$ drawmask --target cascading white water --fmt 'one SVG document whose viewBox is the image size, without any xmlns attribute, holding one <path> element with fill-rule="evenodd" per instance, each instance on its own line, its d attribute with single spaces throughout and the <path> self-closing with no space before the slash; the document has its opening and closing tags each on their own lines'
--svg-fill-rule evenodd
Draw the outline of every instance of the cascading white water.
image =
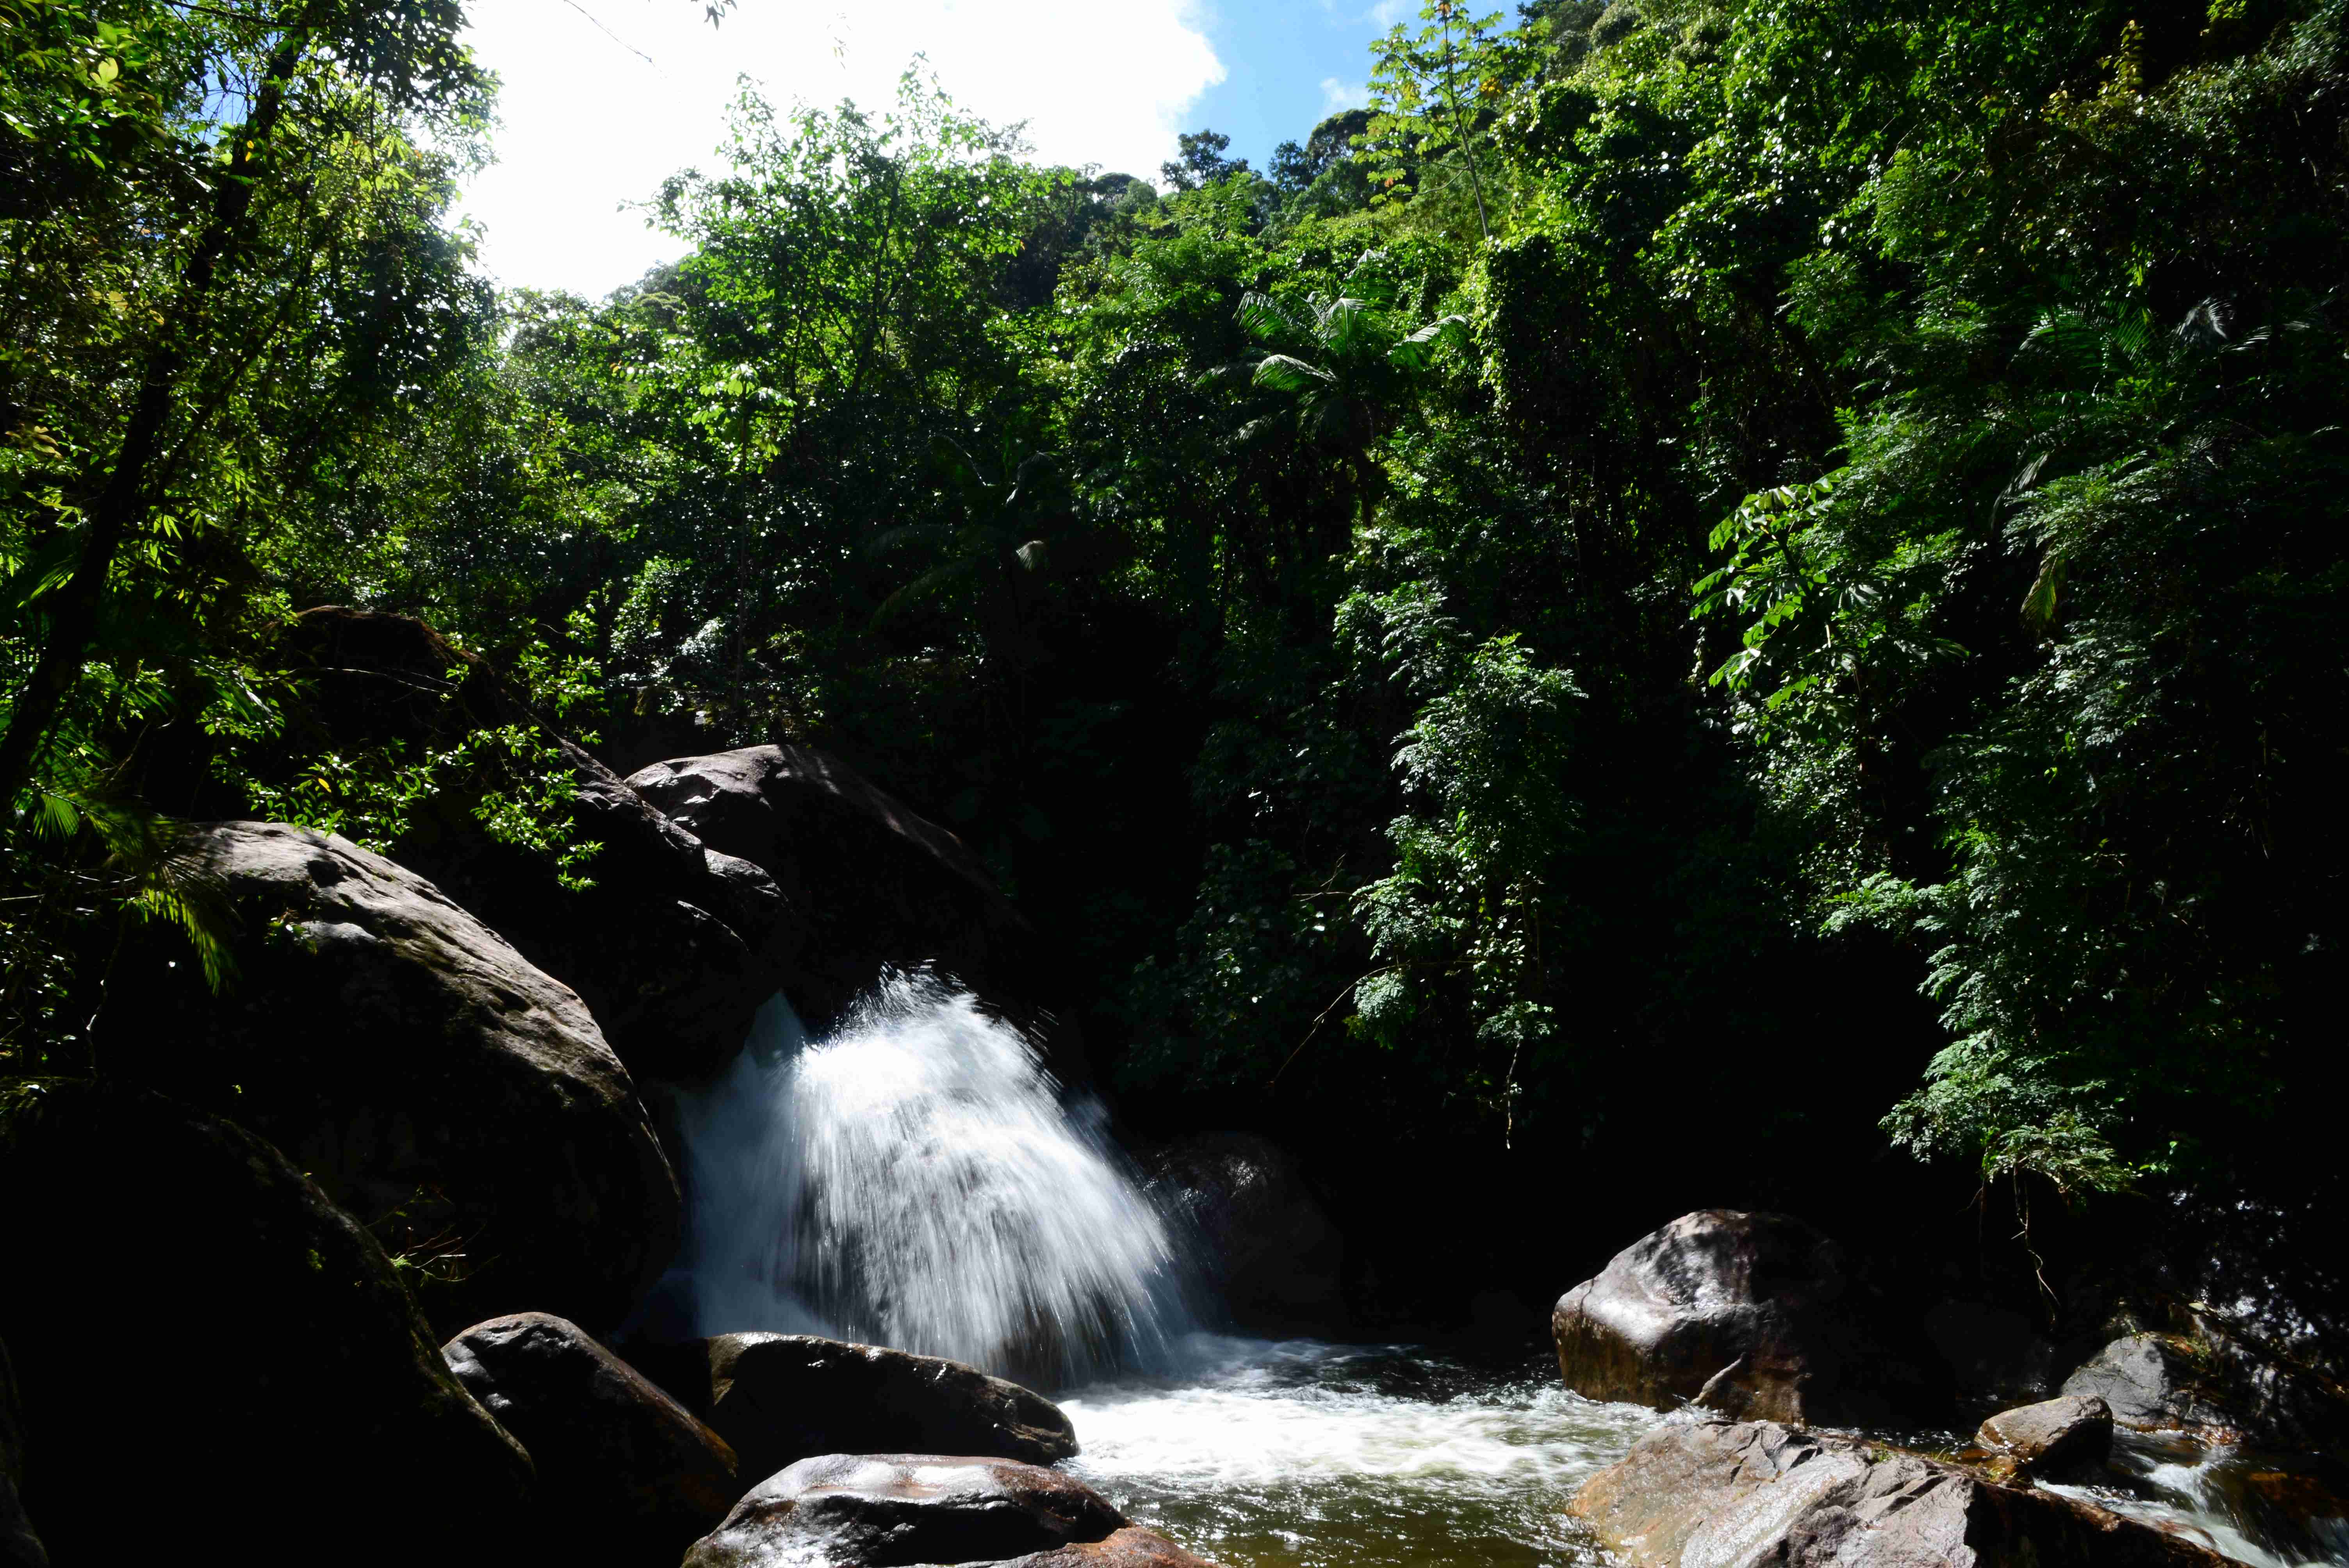
<svg viewBox="0 0 2349 1568">
<path fill-rule="evenodd" d="M 1071 1114 L 1028 1040 L 932 975 L 892 974 L 828 1037 L 812 1041 L 780 995 L 762 1007 L 749 1044 L 726 1076 L 680 1104 L 691 1203 L 690 1287 L 698 1333 L 762 1329 L 821 1333 L 955 1358 L 1050 1387 L 1115 1367 L 1147 1364 L 1185 1330 L 1179 1261 L 1164 1220 L 1143 1195 L 1093 1114 Z"/>
</svg>

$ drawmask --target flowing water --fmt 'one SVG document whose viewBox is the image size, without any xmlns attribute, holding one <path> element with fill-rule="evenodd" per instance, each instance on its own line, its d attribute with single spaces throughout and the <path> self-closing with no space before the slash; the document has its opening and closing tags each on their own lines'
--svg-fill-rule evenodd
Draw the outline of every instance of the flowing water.
<svg viewBox="0 0 2349 1568">
<path fill-rule="evenodd" d="M 1020 1035 L 931 976 L 891 975 L 837 1029 L 812 1041 L 780 995 L 769 1003 L 730 1073 L 679 1104 L 691 1201 L 688 1253 L 669 1284 L 694 1332 L 804 1331 L 951 1357 L 1060 1392 L 1083 1449 L 1068 1466 L 1134 1517 L 1228 1568 L 1557 1568 L 1609 1561 L 1563 1514 L 1579 1483 L 1618 1459 L 1660 1418 L 1648 1408 L 1591 1402 L 1563 1390 L 1547 1362 L 1481 1367 L 1418 1348 L 1254 1341 L 1197 1333 L 1183 1305 L 1191 1270 L 1090 1102 L 1068 1100 Z M 2172 1452 L 2133 1440 L 2122 1444 L 2111 1485 L 2071 1491 L 2197 1538 L 2255 1568 L 2349 1562 L 2349 1523 L 2281 1532 L 2245 1488 L 2268 1478 L 2230 1456 Z"/>
<path fill-rule="evenodd" d="M 680 1104 L 690 1198 L 689 1315 L 704 1335 L 757 1329 L 817 1333 L 947 1357 L 1052 1387 L 1117 1367 L 1155 1364 L 1189 1324 L 1182 1310 L 1182 1268 L 1165 1225 L 1093 1114 L 1071 1113 L 1029 1042 L 962 994 L 925 975 L 892 975 L 836 1028 L 812 1041 L 780 995 L 762 1007 L 748 1046 L 722 1078 Z"/>
<path fill-rule="evenodd" d="M 1558 1387 L 1554 1367 L 1484 1368 L 1405 1346 L 1344 1346 L 1310 1342 L 1268 1343 L 1200 1336 L 1185 1342 L 1164 1375 L 1130 1377 L 1062 1396 L 1082 1450 L 1068 1466 L 1134 1517 L 1229 1568 L 1526 1568 L 1605 1562 L 1596 1546 L 1563 1516 L 1564 1504 L 1582 1480 L 1618 1459 L 1658 1418 L 1648 1408 L 1590 1402 Z"/>
</svg>

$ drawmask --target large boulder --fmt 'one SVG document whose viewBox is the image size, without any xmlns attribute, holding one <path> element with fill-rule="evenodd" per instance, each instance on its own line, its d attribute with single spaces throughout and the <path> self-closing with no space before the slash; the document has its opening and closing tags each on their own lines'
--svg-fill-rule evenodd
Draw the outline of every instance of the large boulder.
<svg viewBox="0 0 2349 1568">
<path fill-rule="evenodd" d="M 809 928 L 785 988 L 802 1018 L 821 1028 L 872 988 L 885 967 L 907 970 L 932 964 L 1031 1031 L 1046 1024 L 1050 979 L 1030 928 L 997 890 L 984 866 L 955 836 L 874 787 L 838 759 L 809 747 L 771 745 L 661 762 L 630 775 L 626 783 L 711 848 L 749 861 L 772 875 L 792 904 L 805 912 Z"/>
<path fill-rule="evenodd" d="M 532 1482 L 529 1458 L 452 1377 L 408 1293 L 378 1243 L 269 1143 L 201 1110 L 158 1097 L 71 1082 L 14 1087 L 0 1135 L 0 1336 L 14 1352 L 26 1428 L 23 1501 L 59 1563 L 109 1563 L 149 1554 L 155 1531 L 196 1554 L 219 1549 L 241 1564 L 505 1564 Z"/>
<path fill-rule="evenodd" d="M 740 1332 L 639 1353 L 641 1363 L 737 1450 L 745 1480 L 762 1478 L 801 1460 L 827 1453 L 902 1451 L 953 1453 L 1049 1464 L 1078 1453 L 1072 1425 L 1057 1405 L 1027 1388 L 953 1360 L 810 1336 Z"/>
<path fill-rule="evenodd" d="M 1625 1459 L 1586 1482 L 1568 1508 L 1629 1568 L 1917 1568 L 1924 1563 L 1959 1568 L 2028 1563 L 2036 1568 L 2221 1568 L 2227 1560 L 2178 1536 L 2053 1493 L 1992 1483 L 1961 1468 L 1875 1443 L 1768 1422 L 1673 1421 L 1643 1437 Z"/>
<path fill-rule="evenodd" d="M 441 1352 L 457 1379 L 528 1449 L 539 1482 L 532 1538 L 534 1549 L 550 1555 L 580 1553 L 583 1560 L 668 1562 L 722 1519 L 740 1492 L 735 1451 L 678 1403 L 574 1325 L 550 1315 L 529 1312 L 476 1325 L 450 1340 Z"/>
<path fill-rule="evenodd" d="M 617 1325 L 676 1252 L 682 1220 L 678 1185 L 627 1075 L 580 1001 L 422 877 L 338 838 L 278 824 L 228 822 L 194 830 L 181 862 L 191 882 L 220 890 L 241 929 L 225 994 L 207 989 L 184 945 L 155 941 L 123 954 L 102 1016 L 98 1059 L 210 1106 L 267 1136 L 416 1270 L 429 1311 L 445 1331 L 507 1311 L 548 1307 L 593 1325 Z"/>
<path fill-rule="evenodd" d="M 802 1460 L 766 1480 L 743 1498 L 719 1529 L 696 1544 L 685 1558 L 685 1568 L 898 1568 L 904 1565 L 984 1563 L 1004 1568 L 1208 1568 L 1156 1532 L 1133 1525 L 1106 1501 L 1070 1476 L 1032 1465 L 977 1458 L 891 1454 L 822 1456 Z"/>
<path fill-rule="evenodd" d="M 24 1476 L 25 1438 L 15 1380 L 5 1344 L 0 1342 L 0 1568 L 47 1568 L 47 1554 L 23 1507 L 22 1491 Z"/>
<path fill-rule="evenodd" d="M 1848 1274 L 1840 1247 L 1808 1224 L 1786 1215 L 1705 1210 L 1683 1216 L 1620 1252 L 1599 1274 L 1570 1290 L 1555 1307 L 1551 1326 L 1566 1387 L 1593 1399 L 1640 1403 L 1666 1411 L 1692 1402 L 1733 1417 L 1796 1422 L 1860 1423 L 1933 1408 L 1943 1398 L 1888 1325 L 1887 1314 Z"/>
<path fill-rule="evenodd" d="M 1140 1152 L 1150 1195 L 1193 1242 L 1215 1302 L 1237 1327 L 1278 1334 L 1342 1332 L 1349 1317 L 1343 1290 L 1344 1238 L 1285 1150 L 1267 1139 L 1250 1133 L 1217 1132 L 1185 1137 Z"/>
<path fill-rule="evenodd" d="M 2064 1394 L 2099 1398 L 2108 1404 L 2116 1423 L 2137 1431 L 2178 1431 L 2204 1444 L 2325 1448 L 2349 1445 L 2349 1397 L 2323 1370 L 2292 1363 L 2271 1345 L 2229 1330 L 2221 1320 L 2207 1315 L 2191 1318 L 2188 1333 L 2138 1332 L 2112 1340 L 2069 1375 L 2062 1385 Z"/>
<path fill-rule="evenodd" d="M 758 1005 L 778 988 L 801 939 L 800 917 L 767 873 L 743 861 L 709 850 L 585 750 L 551 728 L 487 663 L 454 648 L 417 619 L 328 606 L 301 614 L 283 629 L 277 650 L 285 666 L 307 678 L 309 696 L 292 717 L 306 749 L 341 751 L 391 745 L 410 758 L 473 746 L 481 760 L 448 775 L 415 812 L 390 852 L 510 941 L 533 965 L 577 991 L 615 1051 L 637 1077 L 689 1084 L 708 1078 L 740 1048 Z M 559 779 L 571 789 L 565 841 L 599 846 L 578 870 L 589 886 L 565 886 L 546 857 L 496 839 L 478 812 L 485 790 L 510 786 L 512 744 L 489 737 L 520 737 L 524 766 Z"/>
</svg>

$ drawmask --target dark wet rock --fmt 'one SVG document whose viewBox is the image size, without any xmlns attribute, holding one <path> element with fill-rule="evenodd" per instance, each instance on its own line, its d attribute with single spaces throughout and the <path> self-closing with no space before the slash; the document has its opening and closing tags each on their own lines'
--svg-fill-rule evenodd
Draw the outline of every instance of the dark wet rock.
<svg viewBox="0 0 2349 1568">
<path fill-rule="evenodd" d="M 1341 1332 L 1348 1317 L 1342 1288 L 1344 1239 L 1288 1153 L 1268 1140 L 1251 1133 L 1216 1132 L 1185 1137 L 1140 1152 L 1151 1197 L 1196 1241 L 1211 1296 L 1239 1327 L 1275 1333 Z"/>
<path fill-rule="evenodd" d="M 545 1307 L 590 1324 L 617 1325 L 674 1253 L 682 1220 L 677 1184 L 627 1074 L 580 1001 L 425 879 L 343 840 L 279 824 L 230 822 L 195 830 L 187 847 L 191 873 L 222 887 L 240 925 L 233 985 L 214 995 L 177 937 L 126 953 L 111 983 L 98 1059 L 210 1106 L 267 1137 L 417 1270 L 428 1312 L 445 1332 L 505 1311 Z"/>
<path fill-rule="evenodd" d="M 2043 1399 L 2055 1392 L 2056 1347 L 2020 1312 L 1980 1302 L 1953 1300 L 1939 1304 L 1922 1318 L 1923 1334 L 1951 1369 L 1955 1397 L 1967 1402 L 2008 1403 Z"/>
<path fill-rule="evenodd" d="M 1781 1568 L 1905 1568 L 2031 1563 L 2036 1568 L 2221 1568 L 2226 1559 L 2176 1535 L 2049 1492 L 1993 1484 L 1959 1467 L 1867 1441 L 1767 1422 L 1675 1421 L 1649 1433 L 1621 1461 L 1586 1482 L 1568 1510 L 1630 1568 L 1717 1568 L 1768 1563 Z"/>
<path fill-rule="evenodd" d="M 454 1378 L 383 1249 L 268 1142 L 202 1111 L 152 1095 L 38 1080 L 11 1088 L 0 1128 L 0 1334 L 13 1352 L 25 1418 L 24 1505 L 61 1564 L 220 1553 L 241 1564 L 506 1564 L 532 1482 L 527 1455 Z M 185 1546 L 154 1548 L 150 1530 Z"/>
<path fill-rule="evenodd" d="M 767 1480 L 743 1498 L 721 1526 L 688 1553 L 684 1568 L 900 1568 L 913 1564 L 986 1563 L 1011 1568 L 1204 1568 L 1201 1560 L 1130 1522 L 1090 1488 L 1060 1472 L 1018 1462 L 956 1456 L 826 1455 L 804 1460 Z"/>
<path fill-rule="evenodd" d="M 631 775 L 626 783 L 713 849 L 750 862 L 771 875 L 810 923 L 785 988 L 802 1018 L 821 1028 L 871 989 L 885 966 L 908 971 L 931 963 L 1030 1031 L 1046 1025 L 1051 978 L 1032 931 L 999 892 L 983 865 L 955 836 L 874 787 L 836 758 L 803 746 L 765 746 L 660 762 Z M 1065 1070 L 1074 1062 L 1063 1025 L 1056 1046 Z"/>
<path fill-rule="evenodd" d="M 1071 1424 L 1056 1404 L 1023 1387 L 953 1360 L 807 1336 L 743 1332 L 657 1351 L 647 1366 L 741 1456 L 741 1475 L 754 1480 L 812 1455 L 849 1452 L 935 1452 L 1009 1459 L 1041 1465 L 1071 1457 L 1079 1450 Z"/>
<path fill-rule="evenodd" d="M 571 1323 L 549 1315 L 528 1312 L 478 1324 L 450 1339 L 441 1351 L 455 1377 L 528 1449 L 539 1475 L 533 1545 L 543 1552 L 578 1551 L 598 1560 L 667 1562 L 722 1519 L 740 1494 L 737 1457 L 728 1444 L 660 1388 Z"/>
<path fill-rule="evenodd" d="M 422 804 L 392 854 L 511 942 L 533 965 L 577 991 L 616 1053 L 636 1077 L 684 1083 L 704 1080 L 739 1049 L 757 1006 L 779 986 L 802 935 L 800 917 L 764 871 L 707 848 L 587 752 L 551 728 L 487 663 L 450 646 L 422 622 L 402 616 L 324 606 L 294 618 L 278 639 L 280 659 L 312 680 L 312 696 L 295 717 L 313 748 L 349 751 L 361 745 L 398 743 L 410 758 L 457 747 L 489 730 L 517 732 L 574 786 L 567 841 L 602 846 L 580 869 L 592 886 L 566 889 L 545 857 L 492 837 L 476 813 L 484 781 L 458 774 Z"/>
<path fill-rule="evenodd" d="M 5 1344 L 0 1344 L 0 1568 L 47 1568 L 47 1554 L 23 1507 L 22 1490 L 26 1440 L 14 1377 Z"/>
<path fill-rule="evenodd" d="M 2062 1479 L 2094 1473 L 2104 1466 L 2112 1449 L 2114 1414 L 2102 1398 L 2073 1395 L 2002 1411 L 1983 1422 L 1976 1434 L 1977 1443 L 1999 1455 L 2020 1475 Z"/>
<path fill-rule="evenodd" d="M 1707 1210 L 1683 1216 L 1619 1253 L 1600 1274 L 1568 1292 L 1553 1310 L 1552 1326 L 1562 1377 L 1568 1387 L 1591 1398 L 1641 1403 L 1665 1411 L 1691 1402 L 1732 1417 L 1801 1422 L 1867 1422 L 1932 1408 L 1945 1398 L 1891 1327 L 1882 1307 L 1849 1277 L 1840 1247 L 1807 1224 L 1786 1215 Z"/>
</svg>

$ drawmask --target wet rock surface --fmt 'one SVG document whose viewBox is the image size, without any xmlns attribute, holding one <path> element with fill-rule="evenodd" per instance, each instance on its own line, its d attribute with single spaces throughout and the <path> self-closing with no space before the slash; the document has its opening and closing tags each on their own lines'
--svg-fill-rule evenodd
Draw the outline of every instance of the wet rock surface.
<svg viewBox="0 0 2349 1568">
<path fill-rule="evenodd" d="M 885 966 L 906 970 L 932 963 L 1029 1030 L 1042 1026 L 1051 988 L 1050 966 L 1027 923 L 998 891 L 984 866 L 953 834 L 872 785 L 841 760 L 811 748 L 771 745 L 660 762 L 630 775 L 626 784 L 713 850 L 746 861 L 771 876 L 809 923 L 785 987 L 802 1016 L 817 1028 L 832 1021 L 871 987 Z M 1068 1025 L 1054 1034 L 1063 1076 L 1079 1061 Z"/>
<path fill-rule="evenodd" d="M 627 1074 L 580 1000 L 423 877 L 344 840 L 280 824 L 229 821 L 195 830 L 188 848 L 196 872 L 222 887 L 239 923 L 233 985 L 215 995 L 184 947 L 162 940 L 124 958 L 107 1011 L 99 1057 L 234 1118 L 268 1139 L 429 1280 L 427 1308 L 443 1334 L 502 1312 L 546 1307 L 589 1324 L 617 1325 L 674 1253 L 682 1219 L 678 1185 Z"/>
<path fill-rule="evenodd" d="M 2183 1336 L 2141 1332 L 2110 1342 L 2064 1380 L 2063 1390 L 2067 1397 L 2092 1397 L 2107 1405 L 2114 1421 L 2137 1429 L 2178 1429 L 2223 1442 L 2233 1437 L 2234 1418 L 2220 1406 L 2198 1348 Z"/>
<path fill-rule="evenodd" d="M 864 1452 L 936 1452 L 1000 1458 L 1043 1465 L 1076 1455 L 1079 1447 L 1070 1420 L 1054 1403 L 1025 1387 L 953 1360 L 810 1336 L 745 1332 L 652 1351 L 645 1362 L 740 1456 L 742 1477 L 751 1482 L 813 1455 Z"/>
<path fill-rule="evenodd" d="M 271 1145 L 228 1122 L 160 1097 L 55 1081 L 22 1094 L 0 1123 L 0 1248 L 9 1288 L 0 1292 L 0 1333 L 13 1355 L 24 1413 L 24 1506 L 59 1563 L 224 1553 L 239 1563 L 504 1564 L 533 1482 L 529 1458 L 455 1378 L 381 1247 Z M 157 1548 L 147 1531 L 188 1545 Z"/>
<path fill-rule="evenodd" d="M 1608 1549 L 1636 1568 L 1727 1568 L 1768 1562 L 1787 1568 L 1995 1564 L 2027 1563 L 2045 1568 L 2219 1568 L 2228 1560 L 2177 1535 L 2049 1492 L 1993 1484 L 1962 1469 L 1875 1443 L 1768 1422 L 1687 1421 L 1668 1423 L 1641 1439 L 1625 1459 L 1586 1483 L 1569 1507 Z"/>
<path fill-rule="evenodd" d="M 910 1564 L 1016 1563 L 1024 1568 L 1204 1568 L 1203 1562 L 1152 1531 L 1135 1526 L 1092 1489 L 1060 1472 L 1018 1462 L 956 1456 L 887 1454 L 821 1456 L 800 1461 L 753 1489 L 714 1532 L 686 1554 L 685 1568 L 796 1568 L 821 1563 L 829 1568 L 898 1568 Z"/>
<path fill-rule="evenodd" d="M 719 1521 L 740 1494 L 736 1455 L 725 1442 L 654 1384 L 568 1321 L 544 1314 L 519 1314 L 474 1325 L 441 1348 L 455 1377 L 528 1449 L 539 1475 L 532 1541 L 541 1551 L 581 1551 L 593 1559 L 667 1561 Z"/>
<path fill-rule="evenodd" d="M 1983 1422 L 1976 1434 L 1976 1442 L 1997 1454 L 2017 1474 L 2063 1479 L 2093 1474 L 2103 1468 L 2112 1452 L 2114 1414 L 2102 1398 L 2074 1395 L 2002 1411 Z"/>
<path fill-rule="evenodd" d="M 1268 1139 L 1247 1132 L 1197 1134 L 1140 1151 L 1150 1196 L 1198 1242 L 1211 1298 L 1238 1327 L 1273 1333 L 1341 1332 L 1349 1316 L 1343 1293 L 1344 1239 L 1289 1155 Z"/>
<path fill-rule="evenodd" d="M 1814 1228 L 1787 1215 L 1706 1209 L 1682 1217 L 1622 1251 L 1599 1275 L 1569 1291 L 1554 1308 L 1551 1328 L 1566 1387 L 1594 1399 L 1640 1402 L 1665 1411 L 1691 1402 L 1734 1418 L 1803 1422 L 1866 1422 L 1933 1409 L 1946 1397 L 1922 1369 L 1877 1302 L 1848 1275 L 1841 1248 Z"/>
</svg>

